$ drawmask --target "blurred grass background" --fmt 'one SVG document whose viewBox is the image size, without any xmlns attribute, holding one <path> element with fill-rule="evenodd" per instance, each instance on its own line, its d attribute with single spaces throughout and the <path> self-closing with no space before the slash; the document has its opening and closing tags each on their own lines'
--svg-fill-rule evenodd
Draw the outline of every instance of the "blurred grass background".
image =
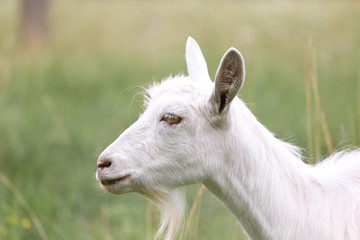
<svg viewBox="0 0 360 240">
<path fill-rule="evenodd" d="M 313 43 L 320 96 L 333 142 L 337 148 L 358 144 L 359 120 L 358 116 L 360 72 L 360 1 L 146 1 L 54 0 L 50 2 L 49 33 L 44 43 L 27 48 L 19 39 L 20 20 L 19 1 L 1 0 L 0 5 L 0 174 L 0 239 L 42 239 L 34 215 L 38 218 L 48 239 L 150 239 L 157 227 L 158 216 L 155 208 L 137 194 L 116 196 L 102 191 L 95 180 L 96 160 L 101 151 L 137 118 L 141 110 L 141 96 L 135 96 L 142 86 L 180 72 L 187 73 L 184 55 L 186 38 L 190 35 L 198 41 L 208 62 L 210 76 L 214 76 L 223 53 L 231 46 L 238 48 L 245 57 L 247 73 L 245 85 L 240 94 L 261 122 L 280 137 L 307 149 L 305 92 L 304 81 L 306 75 L 305 58 L 309 41 Z M 245 239 L 240 228 L 229 212 L 209 193 L 205 191 L 191 231 L 187 239 Z M 189 206 L 193 203 L 198 185 L 185 188 Z M 321 139 L 322 154 L 326 154 L 325 142 Z M 30 211 L 22 201 L 21 196 L 26 200 Z"/>
</svg>

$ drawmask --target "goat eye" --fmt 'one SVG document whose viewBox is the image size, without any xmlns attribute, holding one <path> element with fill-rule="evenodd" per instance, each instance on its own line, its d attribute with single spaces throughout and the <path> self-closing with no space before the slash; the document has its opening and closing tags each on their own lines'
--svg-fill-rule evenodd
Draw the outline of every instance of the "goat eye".
<svg viewBox="0 0 360 240">
<path fill-rule="evenodd" d="M 175 115 L 171 114 L 166 114 L 162 117 L 161 121 L 165 121 L 169 124 L 171 125 L 180 123 L 181 119 L 181 118 Z"/>
</svg>

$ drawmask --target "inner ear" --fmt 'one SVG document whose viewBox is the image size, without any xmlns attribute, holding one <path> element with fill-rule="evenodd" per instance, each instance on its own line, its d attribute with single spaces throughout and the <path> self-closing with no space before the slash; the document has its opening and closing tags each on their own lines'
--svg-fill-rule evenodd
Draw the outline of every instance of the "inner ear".
<svg viewBox="0 0 360 240">
<path fill-rule="evenodd" d="M 213 102 L 216 106 L 217 112 L 220 113 L 227 109 L 230 103 L 234 98 L 242 87 L 245 77 L 245 70 L 244 61 L 239 51 L 234 48 L 230 48 L 224 55 L 221 61 L 215 77 L 215 86 L 213 94 Z"/>
<path fill-rule="evenodd" d="M 221 94 L 220 97 L 220 105 L 218 111 L 220 113 L 223 111 L 226 105 L 227 100 L 228 102 L 227 97 L 225 93 L 223 94 Z"/>
</svg>

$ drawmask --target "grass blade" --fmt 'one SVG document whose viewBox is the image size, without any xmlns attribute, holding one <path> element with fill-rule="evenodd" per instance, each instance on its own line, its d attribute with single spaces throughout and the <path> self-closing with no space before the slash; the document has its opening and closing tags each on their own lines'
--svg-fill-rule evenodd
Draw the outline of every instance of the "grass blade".
<svg viewBox="0 0 360 240">
<path fill-rule="evenodd" d="M 48 237 L 42 225 L 40 220 L 30 206 L 27 201 L 21 193 L 12 183 L 4 174 L 0 173 L 0 180 L 2 184 L 12 192 L 19 203 L 26 210 L 33 222 L 42 240 L 48 240 Z"/>
<path fill-rule="evenodd" d="M 309 78 L 313 92 L 314 99 L 315 105 L 316 123 L 315 134 L 315 142 L 316 156 L 317 162 L 320 157 L 320 144 L 319 127 L 321 127 L 327 148 L 328 154 L 332 154 L 334 152 L 334 148 L 331 137 L 326 120 L 325 114 L 322 108 L 319 91 L 318 84 L 316 61 L 316 54 L 315 50 L 311 41 L 309 41 L 308 46 L 308 60 L 309 58 L 308 70 Z"/>
<path fill-rule="evenodd" d="M 305 69 L 305 79 L 304 77 L 305 83 L 305 87 L 306 107 L 306 128 L 307 132 L 308 152 L 308 157 L 309 159 L 313 159 L 314 157 L 312 127 L 312 113 L 311 115 L 312 110 L 312 106 L 311 87 L 311 79 L 310 81 L 311 75 L 311 61 L 309 56 L 308 51 L 306 51 L 305 58 L 305 65 L 304 63 Z"/>
<path fill-rule="evenodd" d="M 184 232 L 183 239 L 187 239 L 188 234 L 190 229 L 190 224 L 191 224 L 198 206 L 200 204 L 205 187 L 203 184 L 202 184 L 198 190 L 195 198 L 194 201 L 193 205 L 191 209 L 188 217 L 186 223 Z"/>
</svg>

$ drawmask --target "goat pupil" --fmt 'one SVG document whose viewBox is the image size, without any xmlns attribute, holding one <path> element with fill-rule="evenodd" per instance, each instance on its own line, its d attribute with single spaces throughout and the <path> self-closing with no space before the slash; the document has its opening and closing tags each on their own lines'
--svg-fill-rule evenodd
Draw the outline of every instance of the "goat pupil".
<svg viewBox="0 0 360 240">
<path fill-rule="evenodd" d="M 168 118 L 168 122 L 171 123 L 176 123 L 178 118 L 173 116 L 171 116 Z"/>
<path fill-rule="evenodd" d="M 180 118 L 174 115 L 167 114 L 163 117 L 163 121 L 164 119 L 167 123 L 172 124 L 176 124 L 180 122 Z"/>
</svg>

